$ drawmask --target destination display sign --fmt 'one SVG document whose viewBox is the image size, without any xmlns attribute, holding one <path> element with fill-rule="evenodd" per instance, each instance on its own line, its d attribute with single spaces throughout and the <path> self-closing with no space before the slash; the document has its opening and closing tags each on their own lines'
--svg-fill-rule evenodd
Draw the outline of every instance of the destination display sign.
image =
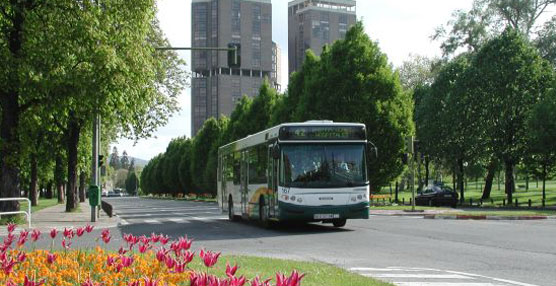
<svg viewBox="0 0 556 286">
<path fill-rule="evenodd" d="M 281 140 L 352 140 L 366 140 L 366 136 L 365 127 L 361 126 L 288 126 L 280 129 L 279 138 Z"/>
</svg>

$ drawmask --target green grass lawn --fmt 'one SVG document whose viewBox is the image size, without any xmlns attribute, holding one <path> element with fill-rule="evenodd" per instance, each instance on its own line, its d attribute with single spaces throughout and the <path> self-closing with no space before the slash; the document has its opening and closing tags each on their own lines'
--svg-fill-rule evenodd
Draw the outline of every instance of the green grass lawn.
<svg viewBox="0 0 556 286">
<path fill-rule="evenodd" d="M 517 197 L 520 207 L 524 207 L 528 206 L 528 200 L 531 199 L 533 208 L 542 206 L 542 181 L 538 181 L 538 188 L 536 181 L 530 181 L 528 190 L 525 189 L 526 183 L 523 179 L 516 182 L 516 190 L 513 195 L 514 203 Z M 504 192 L 504 183 L 500 181 L 500 189 L 496 178 L 493 183 L 491 194 L 491 200 L 484 201 L 483 205 L 487 207 L 491 206 L 496 207 L 502 206 L 506 196 Z M 466 205 L 470 203 L 470 199 L 472 199 L 474 204 L 478 203 L 482 196 L 482 192 L 484 185 L 484 181 L 478 181 L 476 182 L 468 182 L 464 192 Z M 556 206 L 556 181 L 547 181 L 546 188 L 546 206 Z M 403 191 L 405 192 L 400 192 L 398 196 L 400 201 L 405 200 L 406 204 L 409 204 L 412 195 L 410 191 Z M 379 194 L 390 194 L 389 188 L 385 186 Z M 451 181 L 447 181 L 445 185 L 452 187 Z M 506 200 L 506 206 L 508 203 Z"/>
<path fill-rule="evenodd" d="M 31 212 L 32 214 L 42 209 L 54 206 L 58 204 L 58 202 L 57 198 L 52 198 L 54 199 L 39 199 L 38 204 L 37 206 L 32 206 L 31 208 Z M 23 215 L 18 215 L 10 217 L 2 217 L 0 220 L 0 225 L 5 225 L 10 222 L 13 222 L 17 224 L 23 224 L 27 223 L 27 219 L 26 219 L 25 215 L 21 214 Z M 23 211 L 27 211 L 28 209 L 28 202 L 26 201 L 20 201 L 20 210 Z"/>
<path fill-rule="evenodd" d="M 310 262 L 302 262 L 290 260 L 242 256 L 225 256 L 220 258 L 218 263 L 214 268 L 209 270 L 209 273 L 223 277 L 225 276 L 226 260 L 232 265 L 238 264 L 239 268 L 236 276 L 244 275 L 248 280 L 258 276 L 263 279 L 272 278 L 274 282 L 276 272 L 281 272 L 290 275 L 293 269 L 306 274 L 301 283 L 302 286 L 340 286 L 344 285 L 355 286 L 390 286 L 394 284 L 379 281 L 353 273 L 337 267 L 322 263 Z M 206 269 L 199 260 L 193 260 L 197 262 L 192 264 L 192 268 L 202 270 Z"/>
<path fill-rule="evenodd" d="M 487 216 L 510 216 L 514 217 L 521 216 L 556 216 L 556 210 L 491 210 L 489 211 L 478 210 L 474 211 L 454 212 L 449 212 L 442 215 L 451 215 L 455 216 L 458 215 Z"/>
</svg>

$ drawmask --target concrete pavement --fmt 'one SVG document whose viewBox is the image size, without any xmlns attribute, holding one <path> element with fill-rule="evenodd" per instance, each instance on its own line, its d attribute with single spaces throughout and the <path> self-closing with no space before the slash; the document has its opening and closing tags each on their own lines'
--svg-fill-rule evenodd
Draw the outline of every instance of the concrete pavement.
<svg viewBox="0 0 556 286">
<path fill-rule="evenodd" d="M 31 216 L 32 219 L 31 224 L 32 229 L 38 229 L 44 232 L 53 228 L 60 229 L 74 227 L 72 228 L 84 226 L 88 224 L 95 226 L 96 229 L 113 228 L 117 226 L 119 221 L 119 218 L 115 216 L 111 218 L 101 210 L 100 215 L 96 222 L 92 223 L 91 220 L 91 206 L 86 202 L 80 204 L 78 211 L 69 213 L 65 211 L 65 204 L 61 204 L 34 212 Z M 6 227 L 0 227 L 0 236 L 7 235 Z M 27 223 L 20 225 L 16 228 L 17 233 L 21 229 L 27 228 Z"/>
</svg>

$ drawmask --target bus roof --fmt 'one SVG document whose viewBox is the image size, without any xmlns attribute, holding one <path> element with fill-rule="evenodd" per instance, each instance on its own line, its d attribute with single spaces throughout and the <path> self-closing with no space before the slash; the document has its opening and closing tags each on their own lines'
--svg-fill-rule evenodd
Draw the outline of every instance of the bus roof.
<svg viewBox="0 0 556 286">
<path fill-rule="evenodd" d="M 308 122 L 289 123 L 285 123 L 246 137 L 236 141 L 220 147 L 219 149 L 219 153 L 229 153 L 235 151 L 241 150 L 262 144 L 266 142 L 278 141 L 280 134 L 280 130 L 283 130 L 287 128 L 317 127 L 338 127 L 357 128 L 365 132 L 365 125 L 361 123 L 344 123 L 329 121 L 306 121 Z M 313 141 L 318 142 L 327 140 L 319 139 L 307 139 L 307 141 Z M 348 142 L 356 140 L 358 139 L 348 139 L 344 138 L 339 140 Z M 284 140 L 280 138 L 279 142 L 290 141 L 289 139 Z M 359 137 L 358 141 L 365 140 Z M 293 141 L 300 141 L 299 140 L 290 140 Z"/>
</svg>

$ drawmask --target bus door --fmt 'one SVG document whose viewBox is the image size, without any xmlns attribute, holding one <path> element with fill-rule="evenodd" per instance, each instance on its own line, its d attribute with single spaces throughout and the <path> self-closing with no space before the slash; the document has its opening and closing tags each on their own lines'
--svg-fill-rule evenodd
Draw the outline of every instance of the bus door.
<svg viewBox="0 0 556 286">
<path fill-rule="evenodd" d="M 276 204 L 278 197 L 278 191 L 277 187 L 278 177 L 278 164 L 279 160 L 274 159 L 272 155 L 272 150 L 274 145 L 270 144 L 268 148 L 268 168 L 267 166 L 268 174 L 268 186 L 270 193 L 268 197 L 268 201 L 270 213 L 269 216 L 274 218 L 276 215 Z"/>
<path fill-rule="evenodd" d="M 222 209 L 224 209 L 224 205 L 228 203 L 227 196 L 226 184 L 227 178 L 227 156 L 220 156 L 220 165 L 218 171 L 219 169 L 219 176 L 221 185 L 220 187 L 221 193 L 220 191 L 222 206 L 221 204 Z"/>
<path fill-rule="evenodd" d="M 242 215 L 244 215 L 248 216 L 249 199 L 248 198 L 248 172 L 249 168 L 248 163 L 248 155 L 247 151 L 243 151 L 241 154 L 241 183 L 240 187 L 241 195 L 241 207 Z"/>
</svg>

